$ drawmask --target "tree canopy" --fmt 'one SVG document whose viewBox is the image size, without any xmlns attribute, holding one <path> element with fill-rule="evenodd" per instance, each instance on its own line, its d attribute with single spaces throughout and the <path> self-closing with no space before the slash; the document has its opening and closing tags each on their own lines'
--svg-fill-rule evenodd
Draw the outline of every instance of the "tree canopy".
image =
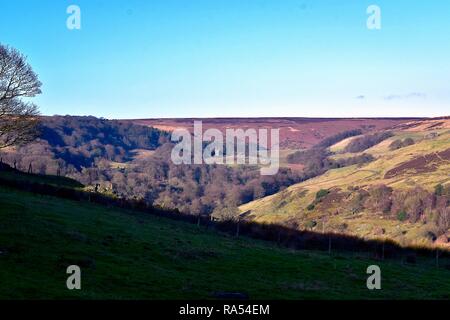
<svg viewBox="0 0 450 320">
<path fill-rule="evenodd" d="M 41 83 L 32 68 L 26 61 L 26 57 L 15 49 L 0 44 L 0 148 L 11 146 L 30 141 L 35 138 L 38 119 L 38 107 L 25 99 L 31 98 L 41 93 Z"/>
</svg>

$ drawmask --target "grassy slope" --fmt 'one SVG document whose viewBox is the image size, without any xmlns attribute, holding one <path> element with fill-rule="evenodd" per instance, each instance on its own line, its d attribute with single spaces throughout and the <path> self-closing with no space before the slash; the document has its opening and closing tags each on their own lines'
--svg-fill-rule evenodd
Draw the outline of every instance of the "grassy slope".
<svg viewBox="0 0 450 320">
<path fill-rule="evenodd" d="M 440 164 L 436 171 L 419 174 L 413 171 L 404 174 L 390 179 L 384 179 L 384 173 L 400 164 L 421 155 L 442 151 L 450 148 L 450 130 L 441 130 L 438 137 L 431 139 L 423 138 L 430 132 L 410 132 L 400 131 L 393 137 L 363 152 L 372 154 L 377 160 L 360 167 L 354 166 L 331 170 L 320 176 L 292 186 L 274 195 L 257 200 L 241 206 L 241 212 L 251 210 L 256 221 L 263 222 L 276 222 L 294 219 L 302 222 L 320 217 L 324 212 L 310 212 L 305 208 L 313 201 L 318 190 L 336 187 L 346 190 L 350 186 L 365 186 L 382 183 L 395 188 L 407 188 L 418 185 L 431 190 L 439 183 L 444 184 L 450 182 L 450 163 Z M 410 243 L 414 242 L 421 243 L 420 235 L 425 231 L 426 226 L 415 225 L 394 221 L 388 221 L 362 214 L 350 217 L 339 215 L 330 217 L 330 230 L 334 225 L 338 225 L 344 222 L 349 225 L 349 232 L 363 237 L 374 237 L 372 226 L 379 226 L 386 229 L 386 236 L 405 243 Z M 395 151 L 389 151 L 389 145 L 394 139 L 413 137 L 418 143 Z M 354 156 L 358 154 L 338 154 L 334 157 L 343 157 Z M 402 231 L 409 231 L 405 236 Z M 341 142 L 338 147 L 343 147 Z M 336 207 L 340 206 L 336 202 Z"/>
<path fill-rule="evenodd" d="M 78 189 L 83 189 L 84 187 L 81 183 L 69 178 L 58 176 L 47 175 L 33 174 L 29 174 L 18 171 L 12 170 L 10 171 L 0 171 L 0 180 L 7 181 L 14 181 L 32 183 L 36 183 L 55 186 Z"/>
<path fill-rule="evenodd" d="M 413 298 L 449 298 L 450 286 L 450 270 L 433 268 L 431 258 L 414 266 L 407 266 L 394 261 L 384 263 L 350 255 L 329 256 L 324 253 L 307 251 L 297 252 L 277 248 L 270 244 L 247 239 L 238 240 L 191 225 L 162 218 L 84 203 L 37 195 L 0 187 L 0 299 L 48 298 L 117 299 L 209 298 L 212 291 L 238 291 L 248 293 L 251 298 L 277 298 L 281 299 L 310 298 L 344 299 L 355 298 L 386 298 L 390 299 Z M 82 266 L 82 291 L 71 291 L 65 289 L 66 274 L 65 269 L 70 263 Z M 366 289 L 366 267 L 371 264 L 381 264 L 383 281 L 381 291 L 370 291 Z"/>
</svg>

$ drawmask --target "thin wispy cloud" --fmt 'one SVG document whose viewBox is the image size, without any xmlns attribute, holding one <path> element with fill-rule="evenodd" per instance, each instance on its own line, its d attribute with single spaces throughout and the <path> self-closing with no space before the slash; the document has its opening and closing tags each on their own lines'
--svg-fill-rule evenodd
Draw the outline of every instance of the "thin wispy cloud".
<svg viewBox="0 0 450 320">
<path fill-rule="evenodd" d="M 389 100 L 387 101 L 394 100 L 398 100 L 417 99 L 424 99 L 428 96 L 424 93 L 418 92 L 410 92 L 412 93 L 404 94 L 392 94 L 384 97 L 384 100 Z"/>
</svg>

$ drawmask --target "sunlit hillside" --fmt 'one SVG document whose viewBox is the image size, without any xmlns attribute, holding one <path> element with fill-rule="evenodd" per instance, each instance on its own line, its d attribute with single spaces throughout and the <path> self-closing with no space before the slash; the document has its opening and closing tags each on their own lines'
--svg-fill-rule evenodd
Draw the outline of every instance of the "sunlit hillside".
<svg viewBox="0 0 450 320">
<path fill-rule="evenodd" d="M 432 217 L 420 219 L 413 223 L 395 216 L 388 217 L 380 212 L 372 212 L 353 210 L 352 205 L 358 192 L 370 190 L 374 186 L 384 185 L 393 190 L 412 190 L 418 187 L 433 193 L 437 185 L 448 186 L 450 181 L 450 119 L 402 125 L 393 128 L 394 136 L 360 153 L 370 154 L 376 159 L 372 162 L 330 170 L 320 176 L 292 186 L 274 195 L 240 206 L 242 212 L 251 211 L 250 218 L 260 222 L 289 223 L 303 229 L 312 229 L 316 231 L 326 231 L 343 232 L 370 238 L 388 237 L 404 244 L 438 244 L 446 247 L 444 236 L 437 242 L 433 237 Z M 335 159 L 354 156 L 359 153 L 344 153 L 345 145 L 357 137 L 351 137 L 336 144 L 330 148 Z M 412 138 L 415 143 L 392 151 L 390 146 L 395 140 L 403 141 L 407 138 Z M 318 201 L 317 194 L 320 190 L 327 194 Z"/>
</svg>

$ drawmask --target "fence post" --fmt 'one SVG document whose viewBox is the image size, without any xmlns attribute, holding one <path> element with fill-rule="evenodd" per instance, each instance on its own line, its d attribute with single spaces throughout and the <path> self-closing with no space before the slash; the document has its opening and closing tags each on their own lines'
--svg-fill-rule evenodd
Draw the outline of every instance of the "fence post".
<svg viewBox="0 0 450 320">
<path fill-rule="evenodd" d="M 436 248 L 436 267 L 439 268 L 439 250 L 440 249 Z"/>
<path fill-rule="evenodd" d="M 331 234 L 329 234 L 329 239 L 328 248 L 328 252 L 331 256 L 331 251 L 332 243 Z"/>
</svg>

